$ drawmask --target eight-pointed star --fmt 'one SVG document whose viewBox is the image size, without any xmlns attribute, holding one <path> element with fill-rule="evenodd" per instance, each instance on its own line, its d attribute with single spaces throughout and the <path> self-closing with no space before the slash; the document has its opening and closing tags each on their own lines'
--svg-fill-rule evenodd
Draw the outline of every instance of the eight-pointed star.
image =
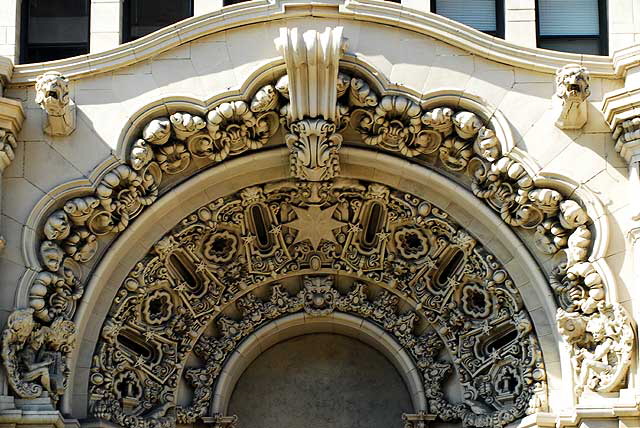
<svg viewBox="0 0 640 428">
<path fill-rule="evenodd" d="M 314 249 L 316 249 L 322 239 L 334 242 L 336 242 L 332 231 L 344 225 L 343 222 L 336 220 L 332 217 L 338 205 L 335 205 L 321 210 L 320 206 L 311 206 L 306 209 L 293 206 L 293 208 L 298 218 L 286 225 L 295 229 L 299 232 L 294 243 L 300 242 L 309 239 Z"/>
</svg>

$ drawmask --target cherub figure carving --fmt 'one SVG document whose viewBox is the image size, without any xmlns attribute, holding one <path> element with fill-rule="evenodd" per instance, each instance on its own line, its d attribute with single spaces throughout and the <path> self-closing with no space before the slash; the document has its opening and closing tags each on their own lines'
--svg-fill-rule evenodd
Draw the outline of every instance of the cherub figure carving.
<svg viewBox="0 0 640 428">
<path fill-rule="evenodd" d="M 53 136 L 69 136 L 75 129 L 76 116 L 75 105 L 71 100 L 69 94 L 69 80 L 59 72 L 54 71 L 50 71 L 41 75 L 37 78 L 35 88 L 36 92 L 35 101 L 46 112 L 46 120 L 43 129 L 46 134 Z"/>
<path fill-rule="evenodd" d="M 633 333 L 627 321 L 627 316 L 622 305 L 610 305 L 600 302 L 595 313 L 588 315 L 558 309 L 557 321 L 560 332 L 571 346 L 571 359 L 574 370 L 575 390 L 577 397 L 581 395 L 585 388 L 598 392 L 609 392 L 615 390 L 625 376 L 631 360 L 631 353 L 633 345 Z"/>
<path fill-rule="evenodd" d="M 556 75 L 556 91 L 553 97 L 553 109 L 556 115 L 556 125 L 561 129 L 580 129 L 587 122 L 587 107 L 586 100 L 590 94 L 589 81 L 589 73 L 586 68 L 576 64 L 569 64 L 557 70 Z"/>
<path fill-rule="evenodd" d="M 28 399 L 39 398 L 46 390 L 55 404 L 65 389 L 69 372 L 68 357 L 75 345 L 75 325 L 70 321 L 58 318 L 49 326 L 38 326 L 33 317 L 33 308 L 15 311 L 9 318 L 7 327 L 2 336 L 2 359 L 7 372 L 8 381 L 17 396 Z"/>
</svg>

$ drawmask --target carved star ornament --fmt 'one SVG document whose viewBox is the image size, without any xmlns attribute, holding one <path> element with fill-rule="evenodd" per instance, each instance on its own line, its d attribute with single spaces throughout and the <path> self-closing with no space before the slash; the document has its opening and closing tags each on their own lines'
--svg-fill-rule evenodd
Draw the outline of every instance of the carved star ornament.
<svg viewBox="0 0 640 428">
<path fill-rule="evenodd" d="M 333 218 L 337 205 L 334 205 L 323 209 L 316 205 L 313 205 L 306 209 L 293 206 L 297 219 L 286 225 L 299 231 L 296 237 L 295 243 L 309 240 L 314 249 L 317 249 L 319 244 L 323 239 L 332 242 L 336 242 L 333 230 L 342 227 L 344 223 Z"/>
</svg>

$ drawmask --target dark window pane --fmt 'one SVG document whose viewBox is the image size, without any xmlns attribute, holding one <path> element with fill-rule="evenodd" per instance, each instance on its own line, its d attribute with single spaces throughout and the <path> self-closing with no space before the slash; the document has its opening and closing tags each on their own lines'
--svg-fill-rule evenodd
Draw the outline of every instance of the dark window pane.
<svg viewBox="0 0 640 428">
<path fill-rule="evenodd" d="M 26 57 L 28 58 L 28 62 L 42 62 L 49 61 L 86 54 L 88 51 L 87 45 L 77 46 L 66 46 L 44 45 L 42 46 L 30 46 L 27 48 Z"/>
<path fill-rule="evenodd" d="M 89 0 L 24 0 L 23 13 L 23 24 L 25 28 L 22 44 L 23 43 L 22 62 L 39 62 L 59 59 L 89 53 Z"/>
<path fill-rule="evenodd" d="M 538 12 L 540 36 L 557 36 L 566 35 L 570 36 L 585 35 L 596 36 L 600 34 L 599 27 L 599 19 L 598 0 L 538 0 Z"/>
<path fill-rule="evenodd" d="M 495 0 L 437 0 L 436 7 L 436 12 L 441 15 L 479 30 L 487 32 L 495 32 L 497 28 L 496 5 Z"/>
<path fill-rule="evenodd" d="M 129 14 L 129 29 L 126 41 L 134 40 L 162 28 L 192 16 L 192 0 L 186 0 L 179 1 L 173 0 L 130 0 L 124 12 Z"/>
<path fill-rule="evenodd" d="M 545 38 L 540 40 L 539 47 L 546 49 L 572 53 L 600 55 L 600 42 L 599 38 L 572 38 L 568 37 L 566 38 Z"/>
<path fill-rule="evenodd" d="M 547 49 L 580 54 L 607 55 L 607 19 L 606 0 L 537 0 L 538 36 L 538 46 Z"/>
</svg>

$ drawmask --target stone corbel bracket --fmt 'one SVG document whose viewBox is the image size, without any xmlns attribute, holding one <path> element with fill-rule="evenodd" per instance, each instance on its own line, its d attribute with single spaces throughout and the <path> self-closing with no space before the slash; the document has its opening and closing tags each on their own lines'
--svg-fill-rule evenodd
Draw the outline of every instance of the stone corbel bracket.
<svg viewBox="0 0 640 428">
<path fill-rule="evenodd" d="M 582 128 L 588 119 L 586 98 L 590 95 L 589 80 L 589 73 L 585 67 L 575 64 L 569 64 L 556 71 L 556 91 L 552 99 L 552 108 L 557 121 L 555 123 L 558 128 L 568 130 Z"/>
<path fill-rule="evenodd" d="M 627 87 L 607 93 L 604 97 L 602 107 L 603 114 L 612 131 L 612 138 L 615 142 L 615 149 L 626 162 L 628 166 L 629 182 L 634 192 L 640 191 L 640 106 L 640 88 Z M 635 205 L 633 209 L 633 219 L 640 220 L 640 202 L 635 198 L 631 198 L 631 203 Z"/>
<path fill-rule="evenodd" d="M 49 71 L 38 77 L 35 86 L 36 94 L 35 101 L 45 111 L 45 117 L 43 125 L 43 131 L 50 136 L 59 137 L 69 136 L 75 130 L 76 124 L 76 106 L 69 94 L 69 80 L 59 72 L 53 71 Z"/>
<path fill-rule="evenodd" d="M 285 140 L 291 152 L 290 158 L 292 175 L 298 178 L 311 181 L 319 181 L 334 178 L 339 172 L 338 151 L 342 143 L 342 137 L 338 132 L 340 128 L 340 107 L 337 102 L 339 87 L 339 62 L 346 49 L 346 41 L 342 36 L 343 27 L 327 28 L 321 33 L 313 29 L 302 33 L 296 28 L 281 28 L 280 37 L 275 40 L 276 45 L 285 58 L 287 74 L 280 79 L 276 85 L 278 92 L 290 102 L 281 109 L 285 117 L 283 121 L 287 132 Z"/>
</svg>

